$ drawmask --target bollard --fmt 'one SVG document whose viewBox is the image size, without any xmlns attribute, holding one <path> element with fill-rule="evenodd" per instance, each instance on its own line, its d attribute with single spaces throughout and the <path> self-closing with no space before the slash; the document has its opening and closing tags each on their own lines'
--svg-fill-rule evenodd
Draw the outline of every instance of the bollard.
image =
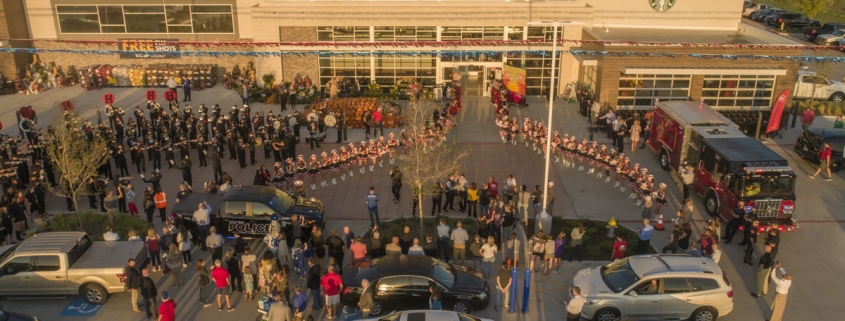
<svg viewBox="0 0 845 321">
<path fill-rule="evenodd" d="M 510 295 L 508 304 L 510 313 L 516 313 L 516 301 L 517 289 L 518 273 L 518 269 L 514 267 L 511 270 L 511 277 L 512 281 L 511 282 Z"/>
<path fill-rule="evenodd" d="M 531 271 L 529 267 L 525 269 L 524 282 L 524 290 L 523 297 L 522 312 L 523 314 L 527 313 L 528 309 L 529 302 L 530 286 Z"/>
</svg>

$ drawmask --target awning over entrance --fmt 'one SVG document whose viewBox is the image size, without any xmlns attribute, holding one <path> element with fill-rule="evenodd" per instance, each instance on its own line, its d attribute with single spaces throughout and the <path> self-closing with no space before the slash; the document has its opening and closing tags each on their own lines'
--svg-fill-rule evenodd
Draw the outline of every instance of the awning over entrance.
<svg viewBox="0 0 845 321">
<path fill-rule="evenodd" d="M 640 66 L 624 66 L 621 71 L 625 74 L 644 74 L 667 75 L 683 74 L 684 75 L 764 75 L 781 76 L 786 75 L 787 70 L 779 68 L 766 68 L 744 67 L 735 67 L 737 68 L 727 67 L 699 68 L 677 67 L 662 67 Z"/>
</svg>

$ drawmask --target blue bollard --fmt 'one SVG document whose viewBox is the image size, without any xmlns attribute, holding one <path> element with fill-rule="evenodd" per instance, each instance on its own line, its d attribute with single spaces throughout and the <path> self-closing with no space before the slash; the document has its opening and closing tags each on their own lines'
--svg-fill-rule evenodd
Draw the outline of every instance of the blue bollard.
<svg viewBox="0 0 845 321">
<path fill-rule="evenodd" d="M 523 314 L 527 313 L 529 301 L 530 288 L 530 284 L 531 272 L 530 268 L 526 268 L 525 270 L 524 281 L 524 292 L 523 297 L 522 312 Z"/>
<path fill-rule="evenodd" d="M 511 271 L 511 278 L 512 278 L 510 291 L 510 295 L 508 304 L 510 308 L 509 309 L 510 314 L 516 312 L 516 299 L 517 291 L 518 271 L 515 267 Z"/>
</svg>

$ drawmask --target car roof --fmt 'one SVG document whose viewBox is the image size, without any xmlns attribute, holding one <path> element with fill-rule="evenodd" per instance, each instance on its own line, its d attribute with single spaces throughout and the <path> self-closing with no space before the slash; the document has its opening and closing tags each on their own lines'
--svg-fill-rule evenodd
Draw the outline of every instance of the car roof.
<svg viewBox="0 0 845 321">
<path fill-rule="evenodd" d="M 75 246 L 77 241 L 84 237 L 87 234 L 83 232 L 50 232 L 48 233 L 39 233 L 27 239 L 17 247 L 15 251 L 20 253 L 29 252 L 68 252 Z"/>
<path fill-rule="evenodd" d="M 239 186 L 234 186 L 227 191 L 222 200 L 225 201 L 255 201 L 267 203 L 275 197 L 275 193 L 280 191 L 274 187 L 264 186 L 247 186 L 237 185 Z"/>
<path fill-rule="evenodd" d="M 635 272 L 642 277 L 646 277 L 655 275 L 673 273 L 697 273 L 715 275 L 722 275 L 720 267 L 712 260 L 708 258 L 696 257 L 688 255 L 641 255 L 629 257 L 629 263 Z"/>
<path fill-rule="evenodd" d="M 405 312 L 404 310 L 402 320 L 409 321 L 458 321 L 459 319 L 457 313 L 453 311 L 435 310 L 410 310 Z"/>
<path fill-rule="evenodd" d="M 386 255 L 374 260 L 372 266 L 377 269 L 377 278 L 396 275 L 413 275 L 430 276 L 433 272 L 433 259 L 427 256 L 411 255 Z"/>
<path fill-rule="evenodd" d="M 818 128 L 811 128 L 806 130 L 815 135 L 826 139 L 829 138 L 838 138 L 845 137 L 845 129 Z"/>
</svg>

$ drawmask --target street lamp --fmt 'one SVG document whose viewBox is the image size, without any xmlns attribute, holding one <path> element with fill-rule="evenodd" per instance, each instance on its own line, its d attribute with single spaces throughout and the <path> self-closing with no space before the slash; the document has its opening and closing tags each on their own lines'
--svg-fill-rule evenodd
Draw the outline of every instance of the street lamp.
<svg viewBox="0 0 845 321">
<path fill-rule="evenodd" d="M 548 199 L 548 186 L 549 180 L 552 131 L 553 108 L 555 81 L 557 54 L 557 35 L 558 27 L 564 25 L 574 25 L 583 24 L 583 22 L 559 21 L 531 21 L 526 24 L 530 26 L 553 26 L 552 61 L 551 68 L 552 72 L 550 81 L 549 94 L 547 133 L 545 151 L 545 171 L 543 184 L 543 206 L 542 211 L 537 218 L 538 222 L 543 223 L 541 227 L 545 234 L 551 232 L 551 218 L 547 211 L 546 207 Z"/>
</svg>

